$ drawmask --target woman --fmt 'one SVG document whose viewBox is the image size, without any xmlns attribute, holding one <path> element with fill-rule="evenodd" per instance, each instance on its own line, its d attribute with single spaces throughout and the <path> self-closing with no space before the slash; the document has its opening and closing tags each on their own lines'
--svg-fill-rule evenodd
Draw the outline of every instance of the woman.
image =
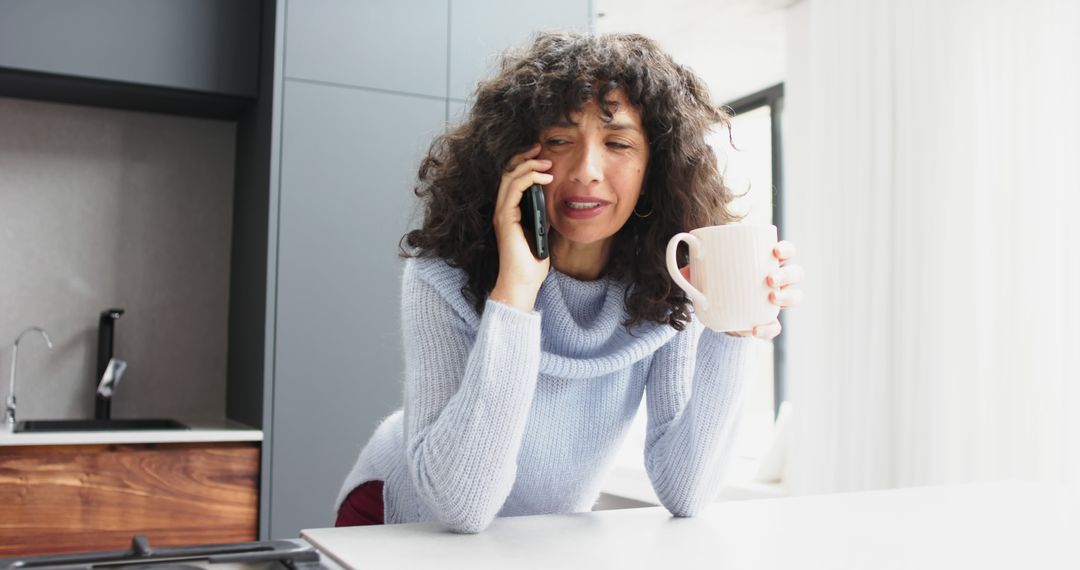
<svg viewBox="0 0 1080 570">
<path fill-rule="evenodd" d="M 543 34 L 524 52 L 507 55 L 496 77 L 480 84 L 465 124 L 438 138 L 421 166 L 419 195 L 425 203 L 423 227 L 404 236 L 408 259 L 403 277 L 402 316 L 406 363 L 404 409 L 385 419 L 360 455 L 339 496 L 338 525 L 439 521 L 456 532 L 479 533 L 497 516 L 589 511 L 598 495 L 603 476 L 647 391 L 648 420 L 645 465 L 660 500 L 676 516 L 691 516 L 715 497 L 736 424 L 739 397 L 751 373 L 755 337 L 770 339 L 780 332 L 778 320 L 734 336 L 703 329 L 694 318 L 687 298 L 666 273 L 664 257 L 667 240 L 680 231 L 734 221 L 727 207 L 732 196 L 703 137 L 713 124 L 727 125 L 727 116 L 710 102 L 704 83 L 641 35 Z M 533 257 L 521 227 L 519 202 L 530 185 L 543 184 L 550 224 L 550 260 Z M 798 302 L 800 267 L 788 263 L 770 277 L 770 300 L 783 307 Z M 773 253 L 783 262 L 792 255 L 791 245 L 783 241 Z"/>
</svg>

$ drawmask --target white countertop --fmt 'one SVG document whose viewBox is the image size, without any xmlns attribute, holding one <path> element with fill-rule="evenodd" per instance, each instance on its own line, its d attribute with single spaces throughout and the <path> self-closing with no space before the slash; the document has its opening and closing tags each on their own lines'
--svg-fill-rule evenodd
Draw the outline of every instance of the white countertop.
<svg viewBox="0 0 1080 570">
<path fill-rule="evenodd" d="M 166 443 L 225 442 L 257 442 L 263 440 L 263 431 L 232 421 L 227 421 L 214 424 L 190 424 L 191 430 L 155 430 L 62 432 L 12 433 L 0 428 L 0 446 L 57 445 Z"/>
<path fill-rule="evenodd" d="M 484 532 L 474 535 L 454 535 L 435 523 L 304 530 L 302 536 L 348 569 L 395 568 L 609 568 L 614 570 L 674 568 L 792 569 L 1009 568 L 1080 568 L 1080 496 L 1075 489 L 1028 482 L 1003 482 L 715 503 L 696 518 L 677 519 L 661 507 L 603 511 L 590 513 L 499 518 Z"/>
</svg>

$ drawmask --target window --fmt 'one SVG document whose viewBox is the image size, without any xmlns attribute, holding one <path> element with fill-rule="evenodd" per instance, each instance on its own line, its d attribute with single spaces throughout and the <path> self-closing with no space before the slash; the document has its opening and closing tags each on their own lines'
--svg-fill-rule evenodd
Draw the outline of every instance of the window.
<svg viewBox="0 0 1080 570">
<path fill-rule="evenodd" d="M 782 183 L 780 122 L 783 100 L 783 88 L 781 84 L 727 104 L 733 112 L 731 137 L 726 129 L 712 133 L 706 140 L 717 154 L 718 164 L 727 184 L 738 197 L 731 208 L 743 217 L 741 224 L 776 224 L 782 235 L 783 229 L 780 221 Z M 759 375 L 748 389 L 743 405 L 741 422 L 721 499 L 778 494 L 777 490 L 764 488 L 754 481 L 760 464 L 772 446 L 775 430 L 775 419 L 783 398 L 783 334 L 774 340 L 768 349 L 760 351 Z M 621 449 L 604 490 L 608 493 L 651 503 L 658 503 L 642 465 L 646 423 L 646 410 L 644 398 L 631 430 Z"/>
<path fill-rule="evenodd" d="M 744 217 L 740 223 L 759 225 L 776 224 L 783 238 L 781 215 L 782 165 L 780 120 L 783 104 L 783 85 L 779 84 L 728 104 L 733 114 L 730 141 L 726 130 L 714 133 L 707 140 L 717 154 L 718 164 L 727 184 L 737 196 L 731 206 L 734 212 Z M 728 478 L 732 484 L 746 484 L 754 481 L 759 465 L 771 448 L 775 433 L 775 420 L 783 400 L 783 334 L 772 341 L 767 349 L 760 352 L 762 359 L 758 367 L 759 374 L 747 394 Z"/>
</svg>

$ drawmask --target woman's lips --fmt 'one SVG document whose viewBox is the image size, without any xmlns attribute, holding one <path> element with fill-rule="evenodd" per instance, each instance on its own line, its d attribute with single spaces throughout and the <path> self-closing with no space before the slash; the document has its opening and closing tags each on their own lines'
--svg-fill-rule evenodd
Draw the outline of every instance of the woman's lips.
<svg viewBox="0 0 1080 570">
<path fill-rule="evenodd" d="M 602 200 L 592 199 L 591 198 L 573 198 L 560 201 L 560 209 L 563 215 L 572 219 L 586 219 L 594 217 L 600 214 L 610 203 Z"/>
</svg>

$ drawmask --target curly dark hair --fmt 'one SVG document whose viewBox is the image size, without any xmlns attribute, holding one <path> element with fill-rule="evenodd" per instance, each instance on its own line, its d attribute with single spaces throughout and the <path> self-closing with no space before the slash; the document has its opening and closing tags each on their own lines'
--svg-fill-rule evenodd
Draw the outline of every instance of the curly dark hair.
<svg viewBox="0 0 1080 570">
<path fill-rule="evenodd" d="M 463 292 L 480 313 L 498 275 L 499 261 L 493 222 L 495 201 L 503 167 L 511 157 L 536 143 L 542 130 L 581 111 L 594 97 L 608 120 L 614 115 L 607 95 L 621 87 L 630 103 L 641 113 L 650 153 L 639 209 L 654 212 L 644 218 L 633 215 L 615 235 L 605 275 L 629 280 L 625 300 L 628 330 L 645 321 L 667 324 L 680 331 L 690 319 L 687 295 L 673 283 L 667 271 L 665 257 L 668 240 L 677 233 L 704 226 L 726 224 L 738 218 L 727 207 L 733 196 L 718 170 L 715 155 L 704 139 L 709 129 L 718 124 L 730 127 L 728 112 L 712 103 L 707 87 L 691 70 L 674 62 L 654 41 L 637 34 L 588 35 L 573 33 L 542 33 L 525 49 L 505 52 L 498 73 L 479 84 L 465 122 L 435 139 L 419 169 L 419 186 L 414 190 L 424 206 L 422 227 L 403 236 L 402 257 L 437 257 L 465 270 L 469 280 Z"/>
</svg>

